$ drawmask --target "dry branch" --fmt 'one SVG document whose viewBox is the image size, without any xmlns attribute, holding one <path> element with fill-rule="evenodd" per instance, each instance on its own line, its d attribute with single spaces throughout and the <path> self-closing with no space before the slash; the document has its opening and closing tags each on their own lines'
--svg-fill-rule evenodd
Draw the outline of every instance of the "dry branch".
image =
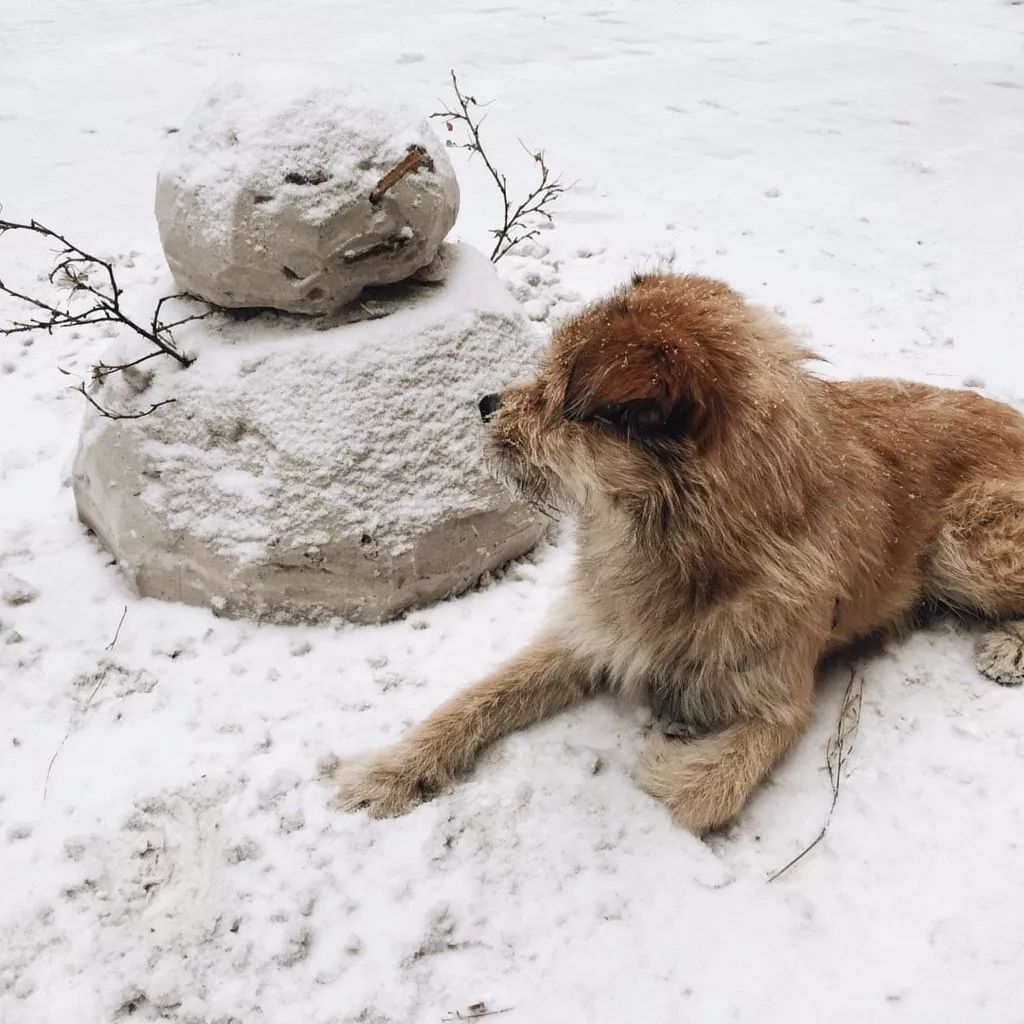
<svg viewBox="0 0 1024 1024">
<path fill-rule="evenodd" d="M 70 388 L 81 394 L 90 405 L 105 418 L 114 420 L 133 419 L 139 419 L 149 415 L 161 407 L 173 403 L 177 399 L 171 398 L 151 404 L 149 409 L 125 413 L 113 411 L 102 406 L 89 392 L 84 381 L 80 380 L 78 384 Z M 93 368 L 93 376 L 95 380 L 101 380 L 111 373 L 126 369 L 145 360 L 140 359 L 132 362 L 115 366 L 107 366 L 103 364 Z M 68 376 L 72 376 L 71 372 L 58 366 L 58 372 Z"/>
<path fill-rule="evenodd" d="M 127 413 L 121 413 L 110 410 L 100 405 L 88 392 L 84 384 L 81 383 L 71 389 L 80 392 L 90 405 L 94 408 L 105 418 L 116 420 L 137 419 L 150 415 L 158 409 L 166 405 L 174 403 L 176 399 L 172 398 L 152 403 L 148 409 Z"/>
<path fill-rule="evenodd" d="M 426 152 L 422 147 L 415 145 L 410 147 L 405 157 L 377 182 L 369 197 L 370 204 L 376 205 L 380 202 L 386 192 L 405 176 L 410 173 L 423 163 L 426 157 Z"/>
<path fill-rule="evenodd" d="M 48 764 L 45 776 L 42 798 L 44 802 L 47 798 L 50 781 L 55 762 L 80 720 L 73 718 L 67 729 L 61 738 Z M 82 717 L 86 714 L 98 692 L 105 681 L 110 670 L 113 666 L 107 662 L 97 675 L 97 680 L 81 712 Z"/>
<path fill-rule="evenodd" d="M 832 794 L 831 802 L 823 825 L 816 837 L 785 865 L 770 875 L 768 881 L 773 882 L 787 872 L 808 854 L 824 839 L 832 819 L 840 793 L 841 783 L 859 726 L 864 680 L 853 667 L 845 690 L 835 730 L 829 740 L 826 750 L 826 768 L 828 772 Z"/>
<path fill-rule="evenodd" d="M 65 237 L 34 220 L 26 224 L 0 219 L 0 238 L 9 231 L 31 232 L 58 242 L 61 248 L 47 277 L 51 284 L 67 286 L 69 292 L 68 300 L 62 308 L 43 299 L 17 292 L 0 280 L 0 291 L 44 312 L 47 316 L 18 321 L 0 329 L 0 336 L 39 331 L 51 332 L 66 327 L 79 327 L 102 323 L 116 323 L 128 328 L 154 346 L 160 354 L 167 355 L 186 367 L 193 361 L 180 351 L 166 332 L 172 327 L 159 321 L 162 304 L 173 296 L 165 297 L 158 303 L 150 325 L 142 326 L 130 318 L 121 308 L 122 289 L 118 286 L 112 263 L 85 252 Z M 84 310 L 75 311 L 70 308 L 71 299 L 89 295 L 92 304 Z M 106 279 L 101 285 L 92 284 L 92 270 L 101 270 Z"/>
<path fill-rule="evenodd" d="M 103 649 L 108 652 L 112 650 L 116 644 L 118 640 L 122 626 L 125 620 L 127 614 L 128 606 L 125 605 L 113 636 L 111 640 Z"/>
<path fill-rule="evenodd" d="M 171 358 L 184 368 L 190 366 L 194 359 L 180 350 L 171 333 L 174 328 L 209 315 L 209 310 L 167 322 L 162 319 L 164 303 L 189 297 L 183 294 L 169 295 L 158 300 L 149 323 L 140 323 L 127 314 L 121 304 L 122 290 L 118 284 L 112 262 L 90 254 L 59 233 L 34 220 L 22 223 L 0 219 L 0 239 L 8 232 L 30 233 L 57 243 L 53 265 L 46 275 L 46 280 L 55 287 L 67 290 L 62 302 L 18 291 L 0 279 L 0 294 L 6 294 L 31 308 L 32 315 L 0 326 L 0 337 L 37 332 L 52 334 L 55 330 L 86 327 L 101 324 L 114 324 L 127 328 L 152 346 L 152 351 L 129 362 L 111 365 L 100 363 L 93 369 L 93 379 L 99 381 L 153 358 L 164 356 Z M 121 414 L 105 409 L 89 395 L 86 385 L 82 383 L 72 389 L 80 392 L 104 417 L 116 419 L 140 418 L 175 400 L 170 399 L 155 403 L 143 412 Z"/>
<path fill-rule="evenodd" d="M 514 1008 L 510 1007 L 493 1010 L 487 1008 L 485 1004 L 481 1002 L 468 1006 L 466 1014 L 459 1011 L 449 1011 L 449 1014 L 444 1018 L 444 1022 L 477 1020 L 482 1018 L 502 1015 L 510 1012 Z"/>
<path fill-rule="evenodd" d="M 462 124 L 468 135 L 468 142 L 447 141 L 448 147 L 464 149 L 479 155 L 488 173 L 496 185 L 502 200 L 502 226 L 489 231 L 496 240 L 489 259 L 496 263 L 516 245 L 538 236 L 541 222 L 552 222 L 551 205 L 572 186 L 563 184 L 560 177 L 552 177 L 542 150 L 532 150 L 520 143 L 536 165 L 538 180 L 534 188 L 519 202 L 515 203 L 510 196 L 507 177 L 495 167 L 484 146 L 480 132 L 485 117 L 474 113 L 476 109 L 484 105 L 471 95 L 462 93 L 455 72 L 450 71 L 457 109 L 448 107 L 430 116 L 445 121 L 448 132 L 454 132 L 455 124 Z"/>
</svg>

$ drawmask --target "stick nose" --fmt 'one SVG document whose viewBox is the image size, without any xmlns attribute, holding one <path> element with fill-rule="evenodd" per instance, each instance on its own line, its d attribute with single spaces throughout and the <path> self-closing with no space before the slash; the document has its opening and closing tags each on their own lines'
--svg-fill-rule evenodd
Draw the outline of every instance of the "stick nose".
<svg viewBox="0 0 1024 1024">
<path fill-rule="evenodd" d="M 495 393 L 486 395 L 480 399 L 478 405 L 483 422 L 488 423 L 501 404 L 501 398 L 499 393 Z"/>
</svg>

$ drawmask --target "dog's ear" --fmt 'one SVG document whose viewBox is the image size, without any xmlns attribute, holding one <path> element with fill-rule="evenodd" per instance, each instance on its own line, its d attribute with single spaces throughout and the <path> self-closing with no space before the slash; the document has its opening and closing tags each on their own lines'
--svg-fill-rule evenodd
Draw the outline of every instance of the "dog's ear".
<svg viewBox="0 0 1024 1024">
<path fill-rule="evenodd" d="M 594 422 L 617 428 L 632 436 L 687 437 L 699 443 L 711 441 L 721 420 L 721 411 L 715 388 L 702 380 L 702 367 L 691 365 L 681 347 L 672 340 L 646 340 L 634 338 L 603 338 L 584 345 L 575 355 L 569 376 L 565 404 L 566 418 Z"/>
</svg>

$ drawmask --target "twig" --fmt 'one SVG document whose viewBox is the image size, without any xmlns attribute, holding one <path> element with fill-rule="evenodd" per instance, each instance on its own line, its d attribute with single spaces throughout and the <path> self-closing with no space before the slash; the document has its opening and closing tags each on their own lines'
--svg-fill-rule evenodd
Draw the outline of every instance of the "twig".
<svg viewBox="0 0 1024 1024">
<path fill-rule="evenodd" d="M 122 290 L 118 284 L 112 262 L 88 253 L 57 232 L 34 220 L 22 223 L 0 219 L 0 238 L 9 231 L 28 232 L 57 242 L 60 247 L 55 255 L 55 263 L 46 276 L 50 284 L 68 289 L 63 304 L 18 291 L 0 280 L 0 293 L 5 294 L 44 314 L 13 321 L 0 327 L 0 337 L 43 331 L 49 334 L 64 328 L 77 328 L 110 323 L 125 327 L 149 343 L 154 349 L 143 356 L 121 364 L 98 364 L 93 370 L 93 379 L 101 382 L 112 374 L 125 371 L 149 359 L 161 356 L 170 357 L 183 367 L 189 367 L 195 359 L 179 349 L 171 333 L 174 328 L 210 315 L 211 309 L 166 323 L 162 318 L 164 304 L 173 299 L 190 298 L 182 293 L 162 297 L 156 304 L 150 322 L 146 326 L 127 315 L 121 305 Z M 143 412 L 119 414 L 103 408 L 88 394 L 84 385 L 76 388 L 105 417 L 113 419 L 132 419 L 146 416 L 174 399 L 156 403 Z M 89 297 L 85 308 L 72 309 L 72 303 L 80 297 Z M 102 273 L 102 284 L 94 283 L 92 278 L 96 272 Z"/>
<path fill-rule="evenodd" d="M 69 389 L 82 393 L 86 401 L 104 417 L 113 420 L 139 419 L 151 414 L 161 407 L 176 402 L 175 398 L 165 399 L 150 405 L 149 409 L 128 413 L 120 413 L 109 410 L 99 404 L 88 392 L 83 382 Z"/>
<path fill-rule="evenodd" d="M 377 205 L 381 200 L 386 192 L 405 176 L 413 171 L 423 163 L 426 157 L 425 149 L 417 145 L 412 145 L 403 160 L 378 181 L 369 196 L 369 200 L 372 205 Z"/>
<path fill-rule="evenodd" d="M 99 363 L 93 367 L 92 375 L 94 380 L 102 381 L 111 374 L 124 371 L 163 354 L 157 350 L 146 354 L 136 359 L 126 363 L 114 365 Z"/>
<path fill-rule="evenodd" d="M 112 263 L 86 252 L 59 233 L 33 219 L 27 224 L 0 219 L 0 238 L 9 231 L 29 232 L 56 241 L 62 247 L 56 255 L 56 262 L 47 277 L 51 284 L 67 286 L 70 299 L 81 294 L 92 296 L 95 301 L 89 308 L 77 313 L 72 311 L 66 303 L 63 309 L 44 300 L 18 292 L 0 280 L 0 291 L 47 313 L 48 317 L 15 322 L 7 327 L 0 327 L 0 336 L 36 331 L 51 333 L 56 329 L 103 323 L 118 323 L 128 328 L 184 367 L 192 363 L 192 358 L 181 352 L 166 332 L 169 325 L 160 324 L 159 315 L 163 302 L 180 296 L 167 296 L 158 303 L 150 327 L 143 327 L 124 312 L 120 302 L 122 290 L 118 285 Z M 90 270 L 100 268 L 107 279 L 104 286 L 96 286 L 90 280 Z"/>
<path fill-rule="evenodd" d="M 823 826 L 816 837 L 783 867 L 769 875 L 767 881 L 772 882 L 779 878 L 811 852 L 824 838 L 829 827 L 838 801 L 843 774 L 853 747 L 859 725 L 864 683 L 863 676 L 857 677 L 856 668 L 852 668 L 849 680 L 844 693 L 835 731 L 829 740 L 826 750 L 826 765 L 832 791 L 832 798 Z"/>
<path fill-rule="evenodd" d="M 118 413 L 101 406 L 88 392 L 85 382 L 79 379 L 79 383 L 68 388 L 77 392 L 105 418 L 114 420 L 137 419 L 147 416 L 162 406 L 175 402 L 175 398 L 166 399 L 151 405 L 149 409 L 130 413 Z M 102 380 L 111 373 L 136 365 L 144 360 L 140 359 L 117 367 L 108 367 L 103 364 L 93 368 L 94 379 Z M 78 376 L 70 371 L 58 366 L 57 371 L 66 376 Z"/>
<path fill-rule="evenodd" d="M 463 1014 L 458 1011 L 450 1011 L 448 1016 L 444 1018 L 444 1021 L 463 1021 L 474 1020 L 504 1014 L 509 1012 L 514 1008 L 510 1007 L 494 1010 L 490 1010 L 483 1008 L 479 1010 L 475 1010 L 470 1006 L 468 1014 Z"/>
<path fill-rule="evenodd" d="M 456 123 L 463 125 L 469 136 L 469 141 L 460 143 L 448 140 L 449 147 L 465 149 L 479 155 L 488 173 L 496 185 L 502 200 L 502 226 L 490 231 L 496 240 L 489 259 L 496 263 L 513 248 L 520 243 L 539 236 L 539 222 L 552 223 L 551 205 L 573 185 L 563 185 L 561 177 L 552 177 L 542 150 L 531 150 L 520 141 L 524 149 L 537 165 L 538 184 L 516 205 L 510 197 L 506 175 L 497 170 L 483 145 L 480 130 L 485 117 L 473 114 L 474 109 L 485 105 L 471 95 L 462 92 L 453 69 L 450 74 L 458 109 L 446 108 L 429 116 L 446 121 L 447 131 L 452 132 Z"/>
<path fill-rule="evenodd" d="M 126 618 L 128 607 L 125 605 L 121 616 L 112 639 L 105 647 L 104 650 L 109 652 L 115 646 L 118 639 L 121 628 Z"/>
<path fill-rule="evenodd" d="M 206 318 L 211 313 L 209 309 L 202 313 L 191 315 L 170 323 L 161 322 L 161 314 L 164 303 L 174 300 L 190 299 L 193 297 L 185 293 L 176 293 L 161 297 L 156 304 L 150 326 L 150 330 L 152 338 L 159 338 L 160 334 L 165 334 L 174 328 L 190 322 Z M 173 346 L 173 339 L 168 338 L 168 342 Z M 193 360 L 189 359 L 184 365 L 189 365 Z"/>
<path fill-rule="evenodd" d="M 43 801 L 47 798 L 50 779 L 55 762 L 58 756 L 75 728 L 75 720 L 73 719 L 60 741 L 48 764 L 44 782 Z M 108 662 L 102 669 L 95 686 L 91 692 L 82 711 L 81 716 L 88 712 L 92 702 L 106 678 L 111 666 Z"/>
</svg>

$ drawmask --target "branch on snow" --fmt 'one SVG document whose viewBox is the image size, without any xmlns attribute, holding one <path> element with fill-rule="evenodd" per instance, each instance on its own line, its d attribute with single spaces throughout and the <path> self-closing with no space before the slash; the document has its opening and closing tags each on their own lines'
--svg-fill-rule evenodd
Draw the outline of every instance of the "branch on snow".
<svg viewBox="0 0 1024 1024">
<path fill-rule="evenodd" d="M 864 685 L 863 675 L 858 676 L 854 666 L 844 693 L 835 731 L 829 740 L 826 750 L 826 764 L 832 792 L 832 799 L 824 822 L 817 836 L 784 866 L 768 876 L 768 882 L 773 882 L 787 872 L 806 856 L 824 839 L 832 819 L 839 797 L 841 784 L 859 727 Z"/>
<path fill-rule="evenodd" d="M 127 314 L 121 304 L 123 291 L 118 283 L 113 264 L 82 249 L 63 235 L 34 220 L 22 223 L 0 219 L 0 239 L 8 232 L 19 232 L 39 236 L 56 244 L 53 265 L 46 274 L 46 281 L 63 292 L 63 297 L 55 298 L 18 291 L 0 279 L 0 291 L 28 307 L 26 318 L 0 325 L 0 337 L 43 332 L 50 334 L 65 328 L 79 328 L 102 324 L 115 324 L 126 328 L 143 339 L 152 347 L 152 351 L 137 359 L 121 364 L 98 364 L 93 371 L 93 379 L 99 381 L 153 358 L 166 356 L 185 368 L 194 360 L 179 348 L 171 332 L 174 328 L 209 315 L 209 310 L 168 322 L 163 319 L 163 305 L 170 300 L 188 298 L 182 294 L 165 296 L 158 301 L 149 322 L 141 323 Z M 104 416 L 117 419 L 142 418 L 174 399 L 157 402 L 144 412 L 121 414 L 102 408 L 89 394 L 84 384 L 74 387 Z"/>
</svg>

